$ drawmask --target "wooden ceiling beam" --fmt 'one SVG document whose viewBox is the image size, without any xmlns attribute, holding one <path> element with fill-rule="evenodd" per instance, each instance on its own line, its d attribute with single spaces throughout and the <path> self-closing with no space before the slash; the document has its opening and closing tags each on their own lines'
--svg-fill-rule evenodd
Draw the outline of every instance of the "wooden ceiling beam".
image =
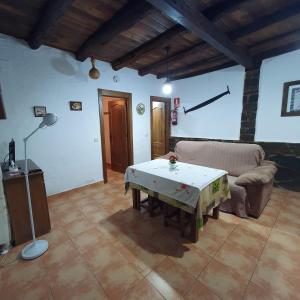
<svg viewBox="0 0 300 300">
<path fill-rule="evenodd" d="M 252 23 L 250 25 L 246 25 L 237 29 L 238 30 L 231 31 L 229 35 L 231 39 L 236 40 L 243 37 L 248 35 L 259 31 L 267 27 L 279 22 L 287 19 L 296 15 L 300 13 L 300 3 L 298 2 L 294 4 L 293 4 L 282 9 L 281 10 L 270 15 L 264 16 L 257 19 Z"/>
<path fill-rule="evenodd" d="M 202 12 L 208 19 L 213 20 L 221 16 L 229 13 L 235 10 L 242 4 L 245 3 L 249 2 L 249 0 L 229 0 L 225 1 L 222 1 L 211 6 L 202 11 Z"/>
<path fill-rule="evenodd" d="M 118 70 L 133 62 L 137 61 L 140 58 L 150 52 L 159 47 L 163 47 L 169 43 L 172 38 L 176 36 L 185 32 L 187 32 L 185 28 L 178 24 L 172 27 L 156 37 L 138 47 L 132 51 L 117 59 L 111 63 L 112 67 L 114 70 Z"/>
<path fill-rule="evenodd" d="M 119 58 L 115 60 L 111 63 L 113 69 L 118 70 L 136 61 L 143 56 L 157 48 L 161 48 L 165 46 L 169 43 L 172 38 L 180 34 L 187 32 L 185 28 L 178 24 L 177 24 L 156 37 L 143 44 L 132 51 Z M 219 3 L 207 8 L 202 12 L 205 16 L 211 20 L 216 20 L 221 14 L 228 13 L 233 10 L 241 4 L 249 0 L 230 0 Z"/>
<path fill-rule="evenodd" d="M 230 59 L 248 68 L 253 67 L 253 62 L 251 58 L 247 53 L 240 49 L 234 44 L 232 42 L 226 34 L 221 31 L 207 18 L 200 12 L 195 9 L 196 5 L 196 1 L 184 0 L 179 1 L 175 0 L 146 0 L 159 10 L 174 21 L 180 24 L 187 29 L 222 53 Z"/>
<path fill-rule="evenodd" d="M 262 17 L 252 23 L 239 28 L 238 30 L 235 30 L 228 33 L 228 36 L 234 41 L 256 32 L 263 29 L 267 26 L 271 26 L 271 25 L 289 18 L 299 13 L 300 13 L 300 4 L 296 3 L 285 8 L 273 14 Z M 182 57 L 191 55 L 196 52 L 203 51 L 204 43 L 200 43 L 192 47 L 181 51 L 172 55 L 171 56 L 144 67 L 139 70 L 139 75 L 143 76 L 164 65 L 172 62 L 182 58 Z"/>
<path fill-rule="evenodd" d="M 211 63 L 220 62 L 220 64 L 224 63 L 224 59 L 226 59 L 227 58 L 223 55 L 217 55 L 219 56 L 215 56 L 208 59 L 203 59 L 194 63 L 189 64 L 185 66 L 171 70 L 167 72 L 159 73 L 157 76 L 158 80 L 159 79 L 166 77 L 173 77 L 178 75 L 179 74 L 183 73 L 188 72 L 193 69 L 200 68 L 207 64 Z"/>
<path fill-rule="evenodd" d="M 213 71 L 227 67 L 231 67 L 230 63 L 222 63 L 222 56 L 215 56 L 210 59 L 201 61 L 194 64 L 173 70 L 172 70 L 167 74 L 160 74 L 156 77 L 160 78 L 164 77 L 169 76 L 171 80 L 176 80 L 195 76 L 204 74 Z M 264 44 L 267 42 L 272 42 L 272 40 L 283 38 L 292 34 L 299 35 L 299 39 L 291 42 L 284 45 L 275 47 L 267 50 L 256 53 L 253 57 L 256 65 L 260 65 L 264 59 L 267 59 L 279 55 L 287 53 L 291 51 L 298 50 L 300 49 L 300 30 L 295 30 L 293 31 L 278 35 L 276 38 L 271 39 L 271 38 L 264 41 L 258 43 L 252 47 L 251 47 L 250 51 L 256 47 Z M 204 69 L 200 66 L 218 61 L 219 60 L 221 65 L 208 68 Z M 201 68 L 199 71 L 188 72 L 189 69 L 193 68 L 197 68 L 197 67 Z M 185 74 L 179 74 L 183 72 Z"/>
<path fill-rule="evenodd" d="M 141 0 L 131 0 L 119 11 L 109 20 L 103 24 L 103 25 L 82 44 L 76 53 L 76 58 L 81 61 L 84 61 L 87 57 L 92 56 L 95 52 L 93 48 L 106 44 L 110 41 L 116 36 L 132 27 L 138 22 L 142 20 L 145 16 L 152 8 L 150 4 L 145 1 Z"/>
<path fill-rule="evenodd" d="M 42 45 L 43 41 L 47 35 L 51 32 L 55 26 L 59 18 L 63 16 L 68 8 L 72 5 L 73 0 L 48 0 L 44 7 L 37 23 L 34 27 L 27 41 L 29 45 L 32 49 L 38 49 Z"/>
<path fill-rule="evenodd" d="M 201 75 L 215 71 L 231 67 L 237 65 L 237 63 L 235 62 L 230 61 L 217 66 L 215 66 L 208 68 L 195 71 L 180 75 L 171 77 L 169 79 L 172 81 L 174 81 L 187 78 Z"/>
</svg>

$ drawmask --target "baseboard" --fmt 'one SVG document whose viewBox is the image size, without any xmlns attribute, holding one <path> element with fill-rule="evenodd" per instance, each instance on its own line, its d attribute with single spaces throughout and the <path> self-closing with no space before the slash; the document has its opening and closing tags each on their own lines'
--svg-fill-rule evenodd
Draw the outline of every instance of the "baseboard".
<svg viewBox="0 0 300 300">
<path fill-rule="evenodd" d="M 104 181 L 103 180 L 97 182 L 82 186 L 69 190 L 65 191 L 55 194 L 47 196 L 48 201 L 54 201 L 62 198 L 63 197 L 67 196 L 71 196 L 79 192 L 79 191 L 83 191 L 92 188 L 90 187 L 95 187 L 104 185 Z"/>
</svg>

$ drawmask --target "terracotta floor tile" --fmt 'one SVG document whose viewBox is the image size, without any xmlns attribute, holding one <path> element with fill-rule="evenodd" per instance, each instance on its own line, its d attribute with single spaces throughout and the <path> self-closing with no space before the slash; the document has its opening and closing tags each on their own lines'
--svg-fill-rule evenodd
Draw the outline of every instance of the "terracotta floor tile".
<svg viewBox="0 0 300 300">
<path fill-rule="evenodd" d="M 283 299 L 298 299 L 300 292 L 299 277 L 293 277 L 286 274 L 278 270 L 271 268 L 269 264 L 263 262 L 259 262 L 255 271 L 252 277 L 251 281 L 267 291 L 271 292 L 274 295 Z"/>
<path fill-rule="evenodd" d="M 48 241 L 49 247 L 50 248 L 54 247 L 68 240 L 69 240 L 69 238 L 67 234 L 62 230 L 58 229 L 52 229 L 49 233 L 39 237 L 38 239 L 44 239 Z"/>
<path fill-rule="evenodd" d="M 35 279 L 29 283 L 22 287 L 18 286 L 14 286 L 13 288 L 5 289 L 1 289 L 1 299 L 6 300 L 6 299 L 13 300 L 38 300 L 51 299 L 52 295 L 51 290 L 47 283 L 44 279 L 36 278 L 38 279 Z"/>
<path fill-rule="evenodd" d="M 243 276 L 242 276 L 233 269 L 221 263 L 214 259 L 213 259 L 199 277 L 198 280 L 203 283 L 206 287 L 223 299 L 241 299 L 244 293 L 248 283 L 248 280 Z"/>
<path fill-rule="evenodd" d="M 218 300 L 222 299 L 220 298 L 205 286 L 205 285 L 198 281 L 196 281 L 192 286 L 188 292 L 184 297 L 184 299 L 189 300 L 200 300 L 198 299 L 205 300 Z"/>
<path fill-rule="evenodd" d="M 84 252 L 82 256 L 88 265 L 90 269 L 94 272 L 100 271 L 102 270 L 109 265 L 112 264 L 116 265 L 121 264 L 127 263 L 127 261 L 125 257 L 121 256 L 116 247 L 115 248 L 112 244 L 108 244 L 104 245 L 101 242 L 100 245 L 96 244 L 91 250 Z"/>
<path fill-rule="evenodd" d="M 291 253 L 299 254 L 300 252 L 300 237 L 287 233 L 283 232 L 279 230 L 273 229 L 270 235 L 270 237 L 268 243 L 271 243 L 277 247 L 284 250 L 288 252 L 293 252 Z"/>
<path fill-rule="evenodd" d="M 82 253 L 92 250 L 96 245 L 99 247 L 108 243 L 109 242 L 101 232 L 95 227 L 94 227 L 90 229 L 81 233 L 81 234 L 71 238 L 74 243 L 76 248 Z"/>
<path fill-rule="evenodd" d="M 238 249 L 241 249 L 241 251 L 244 251 L 257 258 L 259 258 L 265 245 L 265 241 L 262 240 L 253 235 L 250 235 L 249 231 L 244 230 L 240 227 L 238 227 L 230 234 L 227 240 L 227 242 L 231 244 Z"/>
<path fill-rule="evenodd" d="M 229 224 L 233 224 L 236 225 L 240 223 L 241 219 L 238 217 L 236 215 L 222 212 L 220 212 L 220 216 L 219 219 Z"/>
<path fill-rule="evenodd" d="M 15 247 L 6 255 L 0 257 L 0 298 L 16 300 L 105 299 L 217 299 L 295 299 L 299 299 L 300 265 L 300 194 L 274 188 L 271 198 L 259 219 L 245 219 L 221 212 L 219 220 L 210 219 L 199 235 L 199 241 L 194 245 L 188 238 L 181 238 L 178 230 L 172 227 L 164 227 L 162 214 L 151 218 L 145 210 L 138 212 L 132 208 L 131 192 L 124 195 L 124 175 L 108 170 L 108 183 L 92 185 L 83 189 L 49 198 L 49 209 L 52 231 L 41 237 L 49 241 L 49 250 L 42 256 L 32 261 L 23 261 L 19 255 L 23 245 Z M 147 196 L 142 193 L 142 198 Z"/>
<path fill-rule="evenodd" d="M 205 235 L 207 233 L 211 234 L 219 238 L 220 239 L 226 239 L 228 235 L 232 232 L 236 225 L 237 224 L 230 224 L 225 222 L 221 220 L 216 220 L 209 218 L 208 222 L 204 225 L 204 229 L 203 232 L 200 232 L 199 236 Z"/>
<path fill-rule="evenodd" d="M 170 256 L 169 258 L 175 262 L 183 268 L 189 273 L 195 277 L 197 277 L 209 263 L 211 259 L 211 257 L 205 253 L 205 252 L 195 248 L 191 248 L 191 250 L 184 252 L 183 255 L 178 255 L 180 256 L 174 257 Z"/>
<path fill-rule="evenodd" d="M 65 264 L 70 261 L 76 260 L 79 256 L 79 251 L 75 248 L 73 243 L 69 240 L 67 240 L 62 243 L 58 244 L 47 251 L 41 258 L 44 265 L 47 270 L 61 268 Z"/>
<path fill-rule="evenodd" d="M 251 237 L 253 237 L 264 240 L 264 241 L 268 239 L 272 228 L 261 225 L 256 223 L 251 220 L 245 220 L 239 224 L 238 228 L 240 228 L 249 233 Z"/>
<path fill-rule="evenodd" d="M 243 298 L 245 300 L 274 300 L 279 299 L 277 300 L 281 299 L 275 295 L 272 295 L 269 290 L 269 292 L 251 282 L 249 282 L 246 292 Z"/>
<path fill-rule="evenodd" d="M 135 266 L 137 270 L 145 276 L 149 273 L 166 258 L 166 256 L 159 253 L 153 248 L 147 247 L 149 248 L 144 248 L 137 246 L 132 249 L 128 248 L 125 246 L 121 244 L 117 245 L 116 245 L 118 250 L 119 250 L 121 255 L 125 257 L 129 262 Z"/>
<path fill-rule="evenodd" d="M 195 280 L 191 275 L 177 264 L 168 258 L 167 258 L 156 268 L 146 277 L 159 292 L 167 299 L 179 299 L 186 294 L 186 293 Z"/>
<path fill-rule="evenodd" d="M 250 280 L 251 277 L 255 269 L 257 262 L 257 258 L 256 258 L 248 253 L 240 249 L 235 247 L 235 245 L 230 244 L 225 242 L 225 243 L 216 255 L 215 258 L 218 261 L 232 268 L 242 276 L 243 276 L 247 279 Z"/>
<path fill-rule="evenodd" d="M 48 277 L 50 284 L 52 293 L 55 299 L 107 299 L 107 298 L 103 290 L 94 277 L 89 271 L 85 265 L 83 264 L 81 260 L 77 260 L 71 263 L 65 264 L 63 268 L 52 270 L 48 273 Z"/>
<path fill-rule="evenodd" d="M 96 277 L 104 289 L 105 293 L 108 295 L 109 299 L 121 299 L 137 282 L 143 278 L 142 274 L 138 272 L 136 268 L 131 264 L 126 261 L 122 262 L 112 259 L 108 264 L 98 272 L 94 272 Z"/>
<path fill-rule="evenodd" d="M 74 237 L 91 228 L 94 227 L 94 223 L 90 222 L 87 218 L 83 218 L 72 222 L 64 226 L 64 230 L 71 236 Z"/>
<path fill-rule="evenodd" d="M 204 252 L 208 255 L 212 257 L 215 255 L 220 248 L 224 242 L 224 239 L 221 239 L 214 235 L 207 233 L 206 233 L 202 235 L 200 234 L 198 242 L 192 245 L 194 247 Z"/>
<path fill-rule="evenodd" d="M 147 279 L 143 279 L 143 280 L 137 283 L 124 298 L 124 299 L 133 300 L 142 300 L 140 299 L 147 300 L 165 300 L 162 296 Z"/>
<path fill-rule="evenodd" d="M 260 261 L 267 265 L 274 270 L 277 270 L 287 274 L 293 277 L 298 277 L 300 283 L 300 262 L 299 253 L 289 252 L 286 251 L 279 248 L 275 245 L 272 243 L 267 243 L 261 256 Z"/>
<path fill-rule="evenodd" d="M 19 291 L 26 289 L 26 286 L 29 286 L 34 283 L 40 282 L 44 278 L 45 274 L 42 263 L 40 258 L 33 261 L 24 261 L 20 259 L 14 263 L 10 264 L 4 268 L 0 268 L 0 291 L 4 291 L 9 290 L 13 291 L 15 289 Z"/>
</svg>

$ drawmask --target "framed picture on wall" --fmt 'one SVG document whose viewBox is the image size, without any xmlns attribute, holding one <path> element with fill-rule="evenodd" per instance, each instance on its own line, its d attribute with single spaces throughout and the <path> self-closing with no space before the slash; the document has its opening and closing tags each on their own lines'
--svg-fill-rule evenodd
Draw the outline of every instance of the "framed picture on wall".
<svg viewBox="0 0 300 300">
<path fill-rule="evenodd" d="M 46 107 L 44 106 L 36 106 L 32 107 L 34 108 L 34 113 L 35 117 L 44 117 L 46 114 Z"/>
<path fill-rule="evenodd" d="M 296 81 L 293 81 L 284 83 L 282 105 L 281 116 L 285 117 L 288 116 L 300 116 L 300 80 Z"/>
<path fill-rule="evenodd" d="M 78 101 L 70 101 L 70 110 L 73 111 L 82 111 L 82 102 Z"/>
</svg>

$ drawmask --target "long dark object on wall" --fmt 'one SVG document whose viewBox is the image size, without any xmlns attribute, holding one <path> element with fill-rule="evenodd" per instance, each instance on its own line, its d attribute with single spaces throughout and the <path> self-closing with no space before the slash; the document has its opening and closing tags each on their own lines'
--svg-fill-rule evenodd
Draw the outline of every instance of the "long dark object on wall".
<svg viewBox="0 0 300 300">
<path fill-rule="evenodd" d="M 183 109 L 185 114 L 192 111 L 196 110 L 208 105 L 208 104 L 212 103 L 222 97 L 228 94 L 230 94 L 230 91 L 228 85 L 227 87 L 227 91 L 224 92 L 208 100 L 203 102 L 198 105 L 191 108 L 187 110 L 186 111 L 184 106 Z"/>
</svg>

